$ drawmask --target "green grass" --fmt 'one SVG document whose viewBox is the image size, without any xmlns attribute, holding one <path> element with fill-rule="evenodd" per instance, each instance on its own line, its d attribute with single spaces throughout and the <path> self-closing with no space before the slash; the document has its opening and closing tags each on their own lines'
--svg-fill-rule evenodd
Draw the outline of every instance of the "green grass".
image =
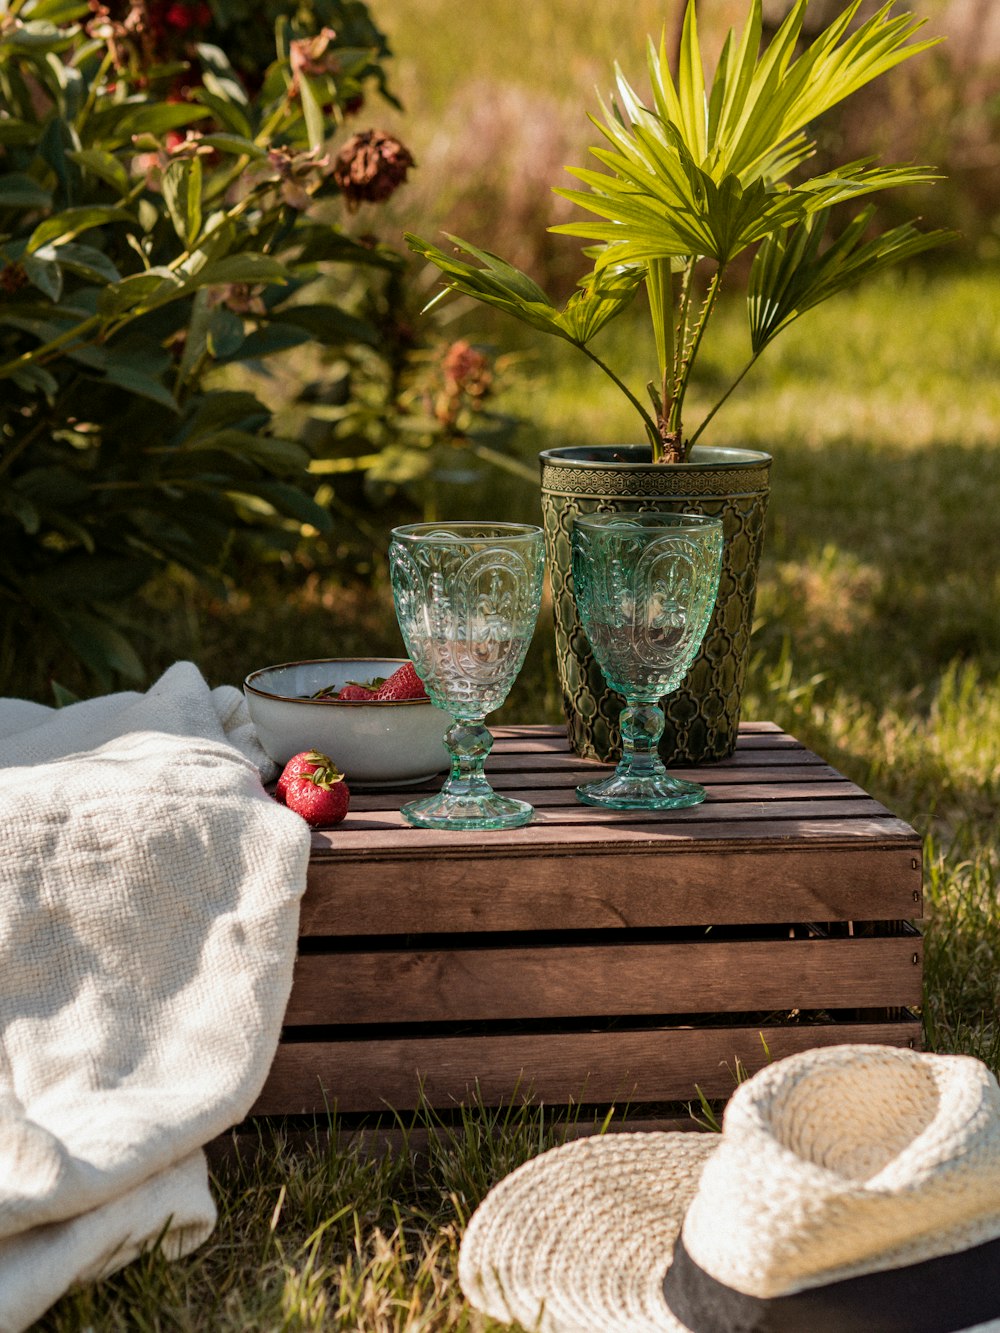
<svg viewBox="0 0 1000 1333">
<path fill-rule="evenodd" d="M 1000 1070 L 1000 845 L 995 818 L 1000 794 L 1000 563 L 996 554 L 1000 504 L 1000 274 L 900 277 L 806 317 L 762 362 L 711 428 L 713 442 L 765 446 L 775 455 L 773 489 L 745 716 L 776 720 L 876 795 L 926 836 L 926 1029 L 931 1049 L 973 1053 Z M 198 1254 L 171 1266 L 153 1256 L 110 1281 L 66 1298 L 45 1322 L 46 1329 L 202 1329 L 489 1330 L 458 1297 L 453 1277 L 458 1239 L 467 1216 L 489 1184 L 554 1137 L 539 1111 L 518 1111 L 494 1134 L 487 1114 L 472 1109 L 460 1127 L 421 1163 L 400 1152 L 364 1162 L 353 1149 L 281 1145 L 251 1162 L 218 1164 L 219 1228 Z M 283 658 L 400 649 L 384 572 L 373 542 L 371 574 L 358 586 L 343 579 L 334 543 L 303 552 L 295 562 L 244 567 L 238 589 L 214 598 L 182 582 L 162 582 L 155 591 L 155 618 L 137 608 L 135 618 L 158 626 L 157 664 L 193 655 L 212 683 L 237 682 L 245 670 Z M 631 415 L 592 367 L 552 343 L 521 343 L 532 378 L 513 394 L 513 406 L 530 417 L 517 446 L 525 460 L 550 443 L 638 438 Z M 558 717 L 548 618 L 544 614 L 528 664 L 498 721 Z M 456 513 L 536 518 L 538 495 L 531 484 L 485 472 L 479 482 L 442 499 Z M 744 336 L 736 307 L 723 311 L 696 398 L 707 405 L 722 364 L 739 364 Z M 622 355 L 638 383 L 649 360 L 644 329 L 638 320 L 608 334 L 607 352 Z M 383 538 L 390 511 L 365 515 L 373 533 Z"/>
</svg>

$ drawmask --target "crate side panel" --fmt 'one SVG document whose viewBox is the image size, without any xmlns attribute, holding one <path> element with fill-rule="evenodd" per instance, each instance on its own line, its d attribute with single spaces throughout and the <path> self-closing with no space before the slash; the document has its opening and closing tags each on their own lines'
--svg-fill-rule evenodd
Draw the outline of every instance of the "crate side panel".
<svg viewBox="0 0 1000 1333">
<path fill-rule="evenodd" d="M 709 1098 L 726 1097 L 734 1090 L 737 1060 L 751 1073 L 768 1062 L 814 1046 L 862 1042 L 907 1046 L 920 1044 L 920 1026 L 915 1020 L 843 1024 L 662 1030 L 434 1038 L 282 1044 L 279 1048 L 271 1072 L 251 1114 L 321 1114 L 333 1105 L 342 1113 L 414 1108 L 421 1088 L 431 1106 L 446 1107 L 478 1095 L 487 1106 L 531 1096 L 550 1105 L 663 1102 L 697 1099 L 696 1084 Z"/>
<path fill-rule="evenodd" d="M 449 1022 L 642 1014 L 733 1012 L 778 1009 L 831 1009 L 915 1005 L 921 1000 L 921 941 L 918 936 L 844 939 L 647 943 L 561 947 L 403 950 L 299 955 L 285 1021 L 286 1026 L 424 1022 Z"/>
</svg>

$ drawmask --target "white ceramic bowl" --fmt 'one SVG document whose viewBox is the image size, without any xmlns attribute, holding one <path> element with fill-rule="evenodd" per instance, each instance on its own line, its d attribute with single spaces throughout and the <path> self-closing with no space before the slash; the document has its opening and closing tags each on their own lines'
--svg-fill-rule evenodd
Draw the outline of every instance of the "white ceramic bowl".
<svg viewBox="0 0 1000 1333">
<path fill-rule="evenodd" d="M 256 733 L 266 753 L 281 766 L 300 751 L 314 748 L 328 755 L 344 774 L 349 786 L 381 788 L 419 783 L 448 768 L 450 760 L 442 739 L 453 719 L 426 699 L 374 703 L 310 698 L 318 689 L 389 676 L 407 659 L 318 659 L 265 667 L 247 675 L 243 690 Z"/>
</svg>

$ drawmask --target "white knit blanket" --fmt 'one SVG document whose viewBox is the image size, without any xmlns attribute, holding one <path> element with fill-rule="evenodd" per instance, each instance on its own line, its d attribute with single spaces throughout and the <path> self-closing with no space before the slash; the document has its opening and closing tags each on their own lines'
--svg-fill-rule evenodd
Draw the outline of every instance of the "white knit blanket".
<svg viewBox="0 0 1000 1333">
<path fill-rule="evenodd" d="M 169 1256 L 184 1255 L 207 1238 L 216 1220 L 201 1145 L 242 1118 L 260 1092 L 274 1054 L 290 988 L 309 845 L 306 823 L 267 797 L 260 781 L 273 773 L 252 732 L 242 696 L 233 686 L 211 690 L 191 663 L 178 663 L 147 692 L 115 694 L 55 710 L 21 700 L 0 700 L 0 1331 L 24 1329 L 70 1286 L 112 1272 L 159 1238 Z"/>
</svg>

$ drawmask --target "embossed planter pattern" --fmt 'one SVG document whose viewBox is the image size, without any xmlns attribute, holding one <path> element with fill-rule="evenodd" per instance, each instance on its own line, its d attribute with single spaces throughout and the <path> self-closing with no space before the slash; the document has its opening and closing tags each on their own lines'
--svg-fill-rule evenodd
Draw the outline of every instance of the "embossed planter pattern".
<svg viewBox="0 0 1000 1333">
<path fill-rule="evenodd" d="M 553 597 L 558 671 L 569 740 L 577 755 L 612 762 L 621 755 L 617 721 L 623 702 L 608 686 L 593 657 L 577 615 L 572 583 L 570 534 L 576 515 L 600 512 L 693 512 L 723 516 L 725 543 L 718 601 L 700 652 L 681 688 L 665 701 L 666 726 L 660 749 L 665 764 L 695 764 L 728 757 L 735 748 L 747 665 L 772 460 L 765 452 L 695 446 L 688 464 L 652 466 L 648 446 L 568 447 L 544 451 L 540 456 L 543 522 Z"/>
</svg>

